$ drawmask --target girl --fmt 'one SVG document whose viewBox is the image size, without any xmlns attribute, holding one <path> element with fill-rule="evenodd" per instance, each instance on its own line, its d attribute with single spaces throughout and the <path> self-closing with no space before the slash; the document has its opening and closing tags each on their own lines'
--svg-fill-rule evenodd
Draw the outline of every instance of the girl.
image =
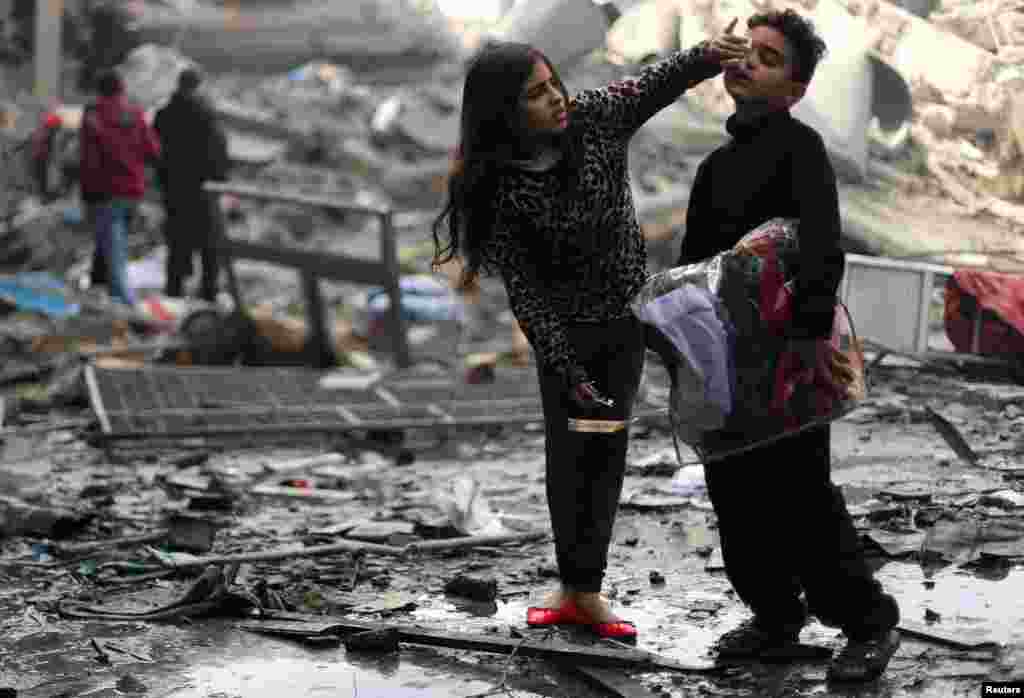
<svg viewBox="0 0 1024 698">
<path fill-rule="evenodd" d="M 540 52 L 519 42 L 489 45 L 472 61 L 465 80 L 461 118 L 461 140 L 449 179 L 449 200 L 434 226 L 435 266 L 460 256 L 464 284 L 472 285 L 481 273 L 496 272 L 503 278 L 512 310 L 536 354 L 545 423 L 547 496 L 562 587 L 526 613 L 529 625 L 579 624 L 589 627 L 600 636 L 630 639 L 637 635 L 633 624 L 616 617 L 600 594 L 611 534 L 624 476 L 628 429 L 609 434 L 570 432 L 569 419 L 583 417 L 628 423 L 641 374 L 645 350 L 643 332 L 627 306 L 646 279 L 646 249 L 632 201 L 627 164 L 628 141 L 641 125 L 691 87 L 719 73 L 725 64 L 745 57 L 745 40 L 731 35 L 733 23 L 723 35 L 647 67 L 637 77 L 570 97 L 551 62 Z"/>
</svg>

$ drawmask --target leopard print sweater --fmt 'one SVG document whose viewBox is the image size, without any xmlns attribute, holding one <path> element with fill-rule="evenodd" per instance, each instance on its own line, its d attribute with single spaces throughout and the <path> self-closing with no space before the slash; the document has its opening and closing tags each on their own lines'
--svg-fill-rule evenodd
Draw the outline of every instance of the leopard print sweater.
<svg viewBox="0 0 1024 698">
<path fill-rule="evenodd" d="M 566 335 L 569 322 L 601 322 L 630 316 L 628 304 L 646 280 L 646 250 L 633 203 L 627 163 L 628 142 L 634 133 L 654 114 L 677 99 L 686 90 L 721 71 L 717 63 L 709 60 L 704 43 L 644 68 L 636 78 L 618 81 L 605 87 L 578 93 L 570 104 L 570 136 L 582 144 L 583 162 L 578 185 L 572 197 L 562 196 L 559 175 L 553 170 L 538 172 L 509 166 L 502 170 L 497 187 L 494 226 L 481 254 L 487 266 L 501 272 L 512 310 L 543 366 L 563 375 L 569 385 L 589 378 L 578 362 Z"/>
</svg>

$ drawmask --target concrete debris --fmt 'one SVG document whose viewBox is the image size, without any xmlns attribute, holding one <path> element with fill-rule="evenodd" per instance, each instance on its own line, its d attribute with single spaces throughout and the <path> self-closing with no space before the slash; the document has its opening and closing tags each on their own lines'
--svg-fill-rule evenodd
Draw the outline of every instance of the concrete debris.
<svg viewBox="0 0 1024 698">
<path fill-rule="evenodd" d="M 31 535 L 55 539 L 67 538 L 82 530 L 89 522 L 93 516 L 91 512 L 33 504 L 13 496 L 0 495 L 0 537 L 13 537 Z"/>
<path fill-rule="evenodd" d="M 585 55 L 602 46 L 612 18 L 593 0 L 520 0 L 502 19 L 493 35 L 501 40 L 527 42 L 544 52 L 556 67 L 563 70 Z"/>
<path fill-rule="evenodd" d="M 391 627 L 378 630 L 372 630 L 355 633 L 347 636 L 344 641 L 346 651 L 353 652 L 391 653 L 399 650 L 400 633 Z"/>
<path fill-rule="evenodd" d="M 18 151 L 40 121 L 40 107 L 18 97 L 0 109 L 0 133 L 8 159 L 0 234 L 4 276 L 0 304 L 0 571 L 13 601 L 1 621 L 19 645 L 4 667 L 13 676 L 93 676 L 96 660 L 164 663 L 156 649 L 172 641 L 157 625 L 123 637 L 124 653 L 96 634 L 97 620 L 141 624 L 192 619 L 203 657 L 237 652 L 235 629 L 204 635 L 204 615 L 242 616 L 246 628 L 323 645 L 347 635 L 348 649 L 396 649 L 400 641 L 515 656 L 566 659 L 574 663 L 650 668 L 646 652 L 548 643 L 518 622 L 536 585 L 557 585 L 544 504 L 542 424 L 518 431 L 502 412 L 473 427 L 432 413 L 407 428 L 367 429 L 358 420 L 312 433 L 295 428 L 296 421 L 351 413 L 397 415 L 395 380 L 438 410 L 440 397 L 469 391 L 500 411 L 509 374 L 532 376 L 534 358 L 497 279 L 458 289 L 459 264 L 431 271 L 430 227 L 440 208 L 458 130 L 462 62 L 444 53 L 449 31 L 394 28 L 433 25 L 436 2 L 417 0 L 395 14 L 384 0 L 262 12 L 196 2 L 143 3 L 135 47 L 122 62 L 132 98 L 151 108 L 167 98 L 181 66 L 199 64 L 207 74 L 206 91 L 228 133 L 234 180 L 253 191 L 289 194 L 282 202 L 223 192 L 221 201 L 230 237 L 318 256 L 379 257 L 378 218 L 364 211 L 392 211 L 401 315 L 428 339 L 409 333 L 416 362 L 399 370 L 383 346 L 390 302 L 379 281 L 322 285 L 324 329 L 339 364 L 302 383 L 282 367 L 310 366 L 303 286 L 266 259 L 238 260 L 231 275 L 250 305 L 225 292 L 212 304 L 163 297 L 163 207 L 147 200 L 129 238 L 134 282 L 143 298 L 135 308 L 117 308 L 88 283 L 93 237 L 73 180 L 82 97 L 61 105 L 56 185 L 39 191 Z M 801 112 L 825 134 L 840 173 L 844 231 L 853 249 L 881 235 L 899 256 L 976 246 L 1019 253 L 1024 173 L 1023 34 L 1013 3 L 802 1 L 788 4 L 812 14 L 834 48 Z M 879 555 L 886 583 L 903 605 L 907 638 L 966 651 L 945 670 L 913 649 L 894 663 L 893 697 L 927 689 L 950 696 L 996 666 L 984 656 L 998 642 L 1020 654 L 1018 589 L 1024 552 L 1021 388 L 939 369 L 937 364 L 893 358 L 873 366 L 873 399 L 834 428 L 835 465 L 864 545 Z M 721 593 L 727 580 L 702 464 L 679 461 L 659 421 L 635 427 L 609 573 L 610 593 L 673 658 L 664 668 L 704 670 L 714 625 L 742 612 L 738 599 Z M 745 0 L 623 2 L 623 17 L 590 0 L 521 0 L 487 36 L 526 39 L 550 53 L 572 90 L 602 85 L 763 5 Z M 727 140 L 721 120 L 731 107 L 718 81 L 709 81 L 650 120 L 632 142 L 630 162 L 638 212 L 655 266 L 675 263 L 692 176 L 701 157 Z M 643 685 L 657 690 L 762 695 L 778 689 L 742 672 Z M 57 688 L 76 695 L 107 689 L 142 693 L 150 678 L 106 673 L 97 685 Z M 279 644 L 293 681 L 330 681 L 323 668 Z M 645 695 L 637 681 L 593 669 L 588 678 L 621 695 Z M 280 666 L 247 656 L 222 662 L 250 667 L 262 681 Z M 802 696 L 825 691 L 824 672 L 807 672 L 795 690 Z M 656 398 L 668 389 L 654 361 L 643 390 Z M 107 442 L 111 421 L 134 428 L 135 441 Z M 84 621 L 50 629 L 46 610 Z M 341 618 L 341 614 L 389 615 L 386 625 Z M 148 428 L 188 434 L 156 444 Z M 344 665 L 359 672 L 395 656 Z M 507 670 L 509 691 L 536 692 L 516 680 Z M 462 662 L 457 683 L 436 690 L 466 691 Z M 54 646 L 73 658 L 53 669 Z M 331 392 L 323 404 L 309 401 L 315 390 Z M 271 374 L 288 385 L 272 391 Z M 933 341 L 947 339 L 933 322 Z"/>
<path fill-rule="evenodd" d="M 174 49 L 155 44 L 144 44 L 131 51 L 125 59 L 118 67 L 125 84 L 125 94 L 138 105 L 151 112 L 164 104 L 176 88 L 178 76 L 185 69 L 198 67 L 196 63 Z"/>
<path fill-rule="evenodd" d="M 465 575 L 459 575 L 445 583 L 445 593 L 483 602 L 494 602 L 498 596 L 498 583 L 494 577 L 482 578 Z"/>
<path fill-rule="evenodd" d="M 327 3 L 304 2 L 287 6 L 262 3 L 254 7 L 197 2 L 186 11 L 156 2 L 142 3 L 135 24 L 138 41 L 175 46 L 211 70 L 221 72 L 268 73 L 285 71 L 309 61 L 351 62 L 365 67 L 383 63 L 412 66 L 432 63 L 457 51 L 457 43 L 437 9 L 430 3 L 422 3 L 414 10 L 409 3 L 384 0 L 369 0 L 356 3 Z"/>
</svg>

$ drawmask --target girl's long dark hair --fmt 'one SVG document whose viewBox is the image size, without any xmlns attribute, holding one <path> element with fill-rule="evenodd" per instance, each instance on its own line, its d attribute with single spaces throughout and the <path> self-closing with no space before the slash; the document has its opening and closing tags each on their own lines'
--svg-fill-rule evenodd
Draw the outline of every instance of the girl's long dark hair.
<svg viewBox="0 0 1024 698">
<path fill-rule="evenodd" d="M 462 285 L 472 286 L 482 271 L 492 271 L 484 258 L 483 249 L 494 223 L 494 207 L 500 170 L 505 162 L 525 157 L 526 134 L 521 115 L 521 95 L 537 60 L 543 60 L 551 71 L 554 81 L 565 96 L 567 109 L 570 105 L 569 96 L 553 65 L 542 53 L 523 43 L 502 42 L 489 44 L 474 58 L 468 69 L 463 90 L 459 145 L 456 150 L 448 177 L 446 206 L 432 225 L 435 246 L 434 267 L 440 266 L 460 256 L 462 263 Z M 582 149 L 571 130 L 560 137 L 564 155 L 559 166 L 564 193 L 569 195 L 576 185 L 581 167 Z"/>
</svg>

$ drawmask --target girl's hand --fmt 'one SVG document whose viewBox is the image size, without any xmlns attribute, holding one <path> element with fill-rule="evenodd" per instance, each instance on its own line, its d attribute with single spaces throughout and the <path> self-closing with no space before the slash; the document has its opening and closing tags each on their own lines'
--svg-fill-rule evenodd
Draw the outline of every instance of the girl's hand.
<svg viewBox="0 0 1024 698">
<path fill-rule="evenodd" d="M 576 383 L 570 390 L 570 398 L 580 407 L 586 409 L 594 409 L 602 406 L 606 407 L 610 407 L 614 405 L 614 401 L 602 395 L 591 381 Z"/>
<path fill-rule="evenodd" d="M 749 42 L 747 38 L 738 36 L 733 33 L 738 20 L 734 18 L 722 34 L 708 42 L 706 51 L 710 59 L 724 68 L 745 60 L 749 49 Z"/>
</svg>

